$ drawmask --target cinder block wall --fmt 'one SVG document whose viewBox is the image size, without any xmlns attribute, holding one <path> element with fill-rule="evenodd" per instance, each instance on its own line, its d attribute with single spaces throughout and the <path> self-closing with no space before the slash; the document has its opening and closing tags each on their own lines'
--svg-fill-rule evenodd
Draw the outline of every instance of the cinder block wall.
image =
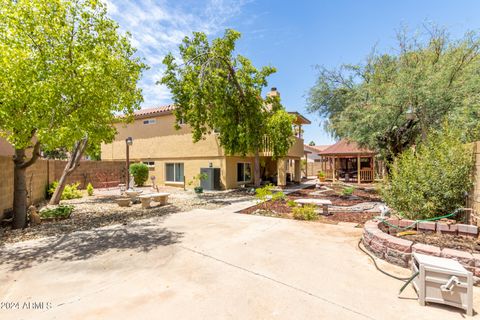
<svg viewBox="0 0 480 320">
<path fill-rule="evenodd" d="M 125 161 L 81 161 L 80 166 L 67 178 L 67 183 L 71 183 L 80 182 L 80 188 L 85 188 L 89 181 L 96 188 L 103 187 L 105 181 L 109 181 L 109 186 L 111 187 L 125 180 Z M 66 161 L 56 160 L 47 160 L 39 159 L 34 164 L 26 170 L 28 200 L 29 204 L 35 204 L 45 199 L 46 188 L 48 184 L 60 178 L 65 167 Z M 13 206 L 14 182 L 14 164 L 11 156 L 0 156 L 0 221 L 3 217 L 5 212 L 12 210 Z"/>
</svg>

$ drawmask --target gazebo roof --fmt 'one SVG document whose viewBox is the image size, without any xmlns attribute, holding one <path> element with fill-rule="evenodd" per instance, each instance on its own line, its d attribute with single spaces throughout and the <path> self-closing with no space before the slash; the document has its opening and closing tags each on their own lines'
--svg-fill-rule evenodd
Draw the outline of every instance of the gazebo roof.
<svg viewBox="0 0 480 320">
<path fill-rule="evenodd" d="M 359 155 L 365 155 L 367 154 L 372 155 L 376 154 L 376 152 L 365 148 L 361 148 L 356 142 L 350 141 L 345 138 L 330 146 L 317 154 L 322 155 Z"/>
</svg>

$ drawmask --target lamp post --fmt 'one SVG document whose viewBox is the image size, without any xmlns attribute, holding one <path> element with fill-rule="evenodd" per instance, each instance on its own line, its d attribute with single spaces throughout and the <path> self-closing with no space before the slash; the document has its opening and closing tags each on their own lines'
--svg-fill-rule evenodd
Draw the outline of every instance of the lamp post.
<svg viewBox="0 0 480 320">
<path fill-rule="evenodd" d="M 129 170 L 129 161 L 130 163 L 129 154 L 129 148 L 133 143 L 133 138 L 131 137 L 129 137 L 125 139 L 126 145 L 126 190 L 130 189 L 129 188 L 130 177 Z"/>
</svg>

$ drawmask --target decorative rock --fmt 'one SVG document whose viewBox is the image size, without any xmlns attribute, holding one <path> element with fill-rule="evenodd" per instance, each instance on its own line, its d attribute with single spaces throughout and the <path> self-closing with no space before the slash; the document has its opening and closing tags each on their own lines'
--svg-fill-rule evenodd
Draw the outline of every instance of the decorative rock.
<svg viewBox="0 0 480 320">
<path fill-rule="evenodd" d="M 412 246 L 412 252 L 424 253 L 425 254 L 435 256 L 441 256 L 441 251 L 439 247 L 423 244 L 417 243 Z"/>
<path fill-rule="evenodd" d="M 423 231 L 428 231 L 435 232 L 436 230 L 436 223 L 434 222 L 419 222 L 417 226 L 417 229 Z"/>
<path fill-rule="evenodd" d="M 475 237 L 478 235 L 478 227 L 473 225 L 459 224 L 457 224 L 457 228 L 458 232 L 459 235 Z"/>
<path fill-rule="evenodd" d="M 473 255 L 467 252 L 463 251 L 456 250 L 454 249 L 444 248 L 441 253 L 442 257 L 449 258 L 453 259 L 461 263 L 465 267 L 469 266 L 474 267 L 475 265 L 475 261 Z"/>
<path fill-rule="evenodd" d="M 437 222 L 437 231 L 438 233 L 451 234 L 457 234 L 457 225 L 455 224 L 450 224 Z"/>
</svg>

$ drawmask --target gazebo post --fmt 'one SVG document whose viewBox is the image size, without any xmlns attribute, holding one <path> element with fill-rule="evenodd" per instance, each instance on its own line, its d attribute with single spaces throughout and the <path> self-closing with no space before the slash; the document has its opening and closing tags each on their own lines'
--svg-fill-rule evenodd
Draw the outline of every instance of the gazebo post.
<svg viewBox="0 0 480 320">
<path fill-rule="evenodd" d="M 361 184 L 361 172 L 360 174 L 361 169 L 361 165 L 360 161 L 361 161 L 360 155 L 358 155 L 357 158 L 357 180 L 358 184 Z"/>
<path fill-rule="evenodd" d="M 333 161 L 332 176 L 332 182 L 335 182 L 335 178 L 336 164 L 336 158 L 337 157 L 333 156 Z"/>
<path fill-rule="evenodd" d="M 372 182 L 375 182 L 375 156 L 373 156 L 371 157 L 372 165 Z"/>
</svg>

